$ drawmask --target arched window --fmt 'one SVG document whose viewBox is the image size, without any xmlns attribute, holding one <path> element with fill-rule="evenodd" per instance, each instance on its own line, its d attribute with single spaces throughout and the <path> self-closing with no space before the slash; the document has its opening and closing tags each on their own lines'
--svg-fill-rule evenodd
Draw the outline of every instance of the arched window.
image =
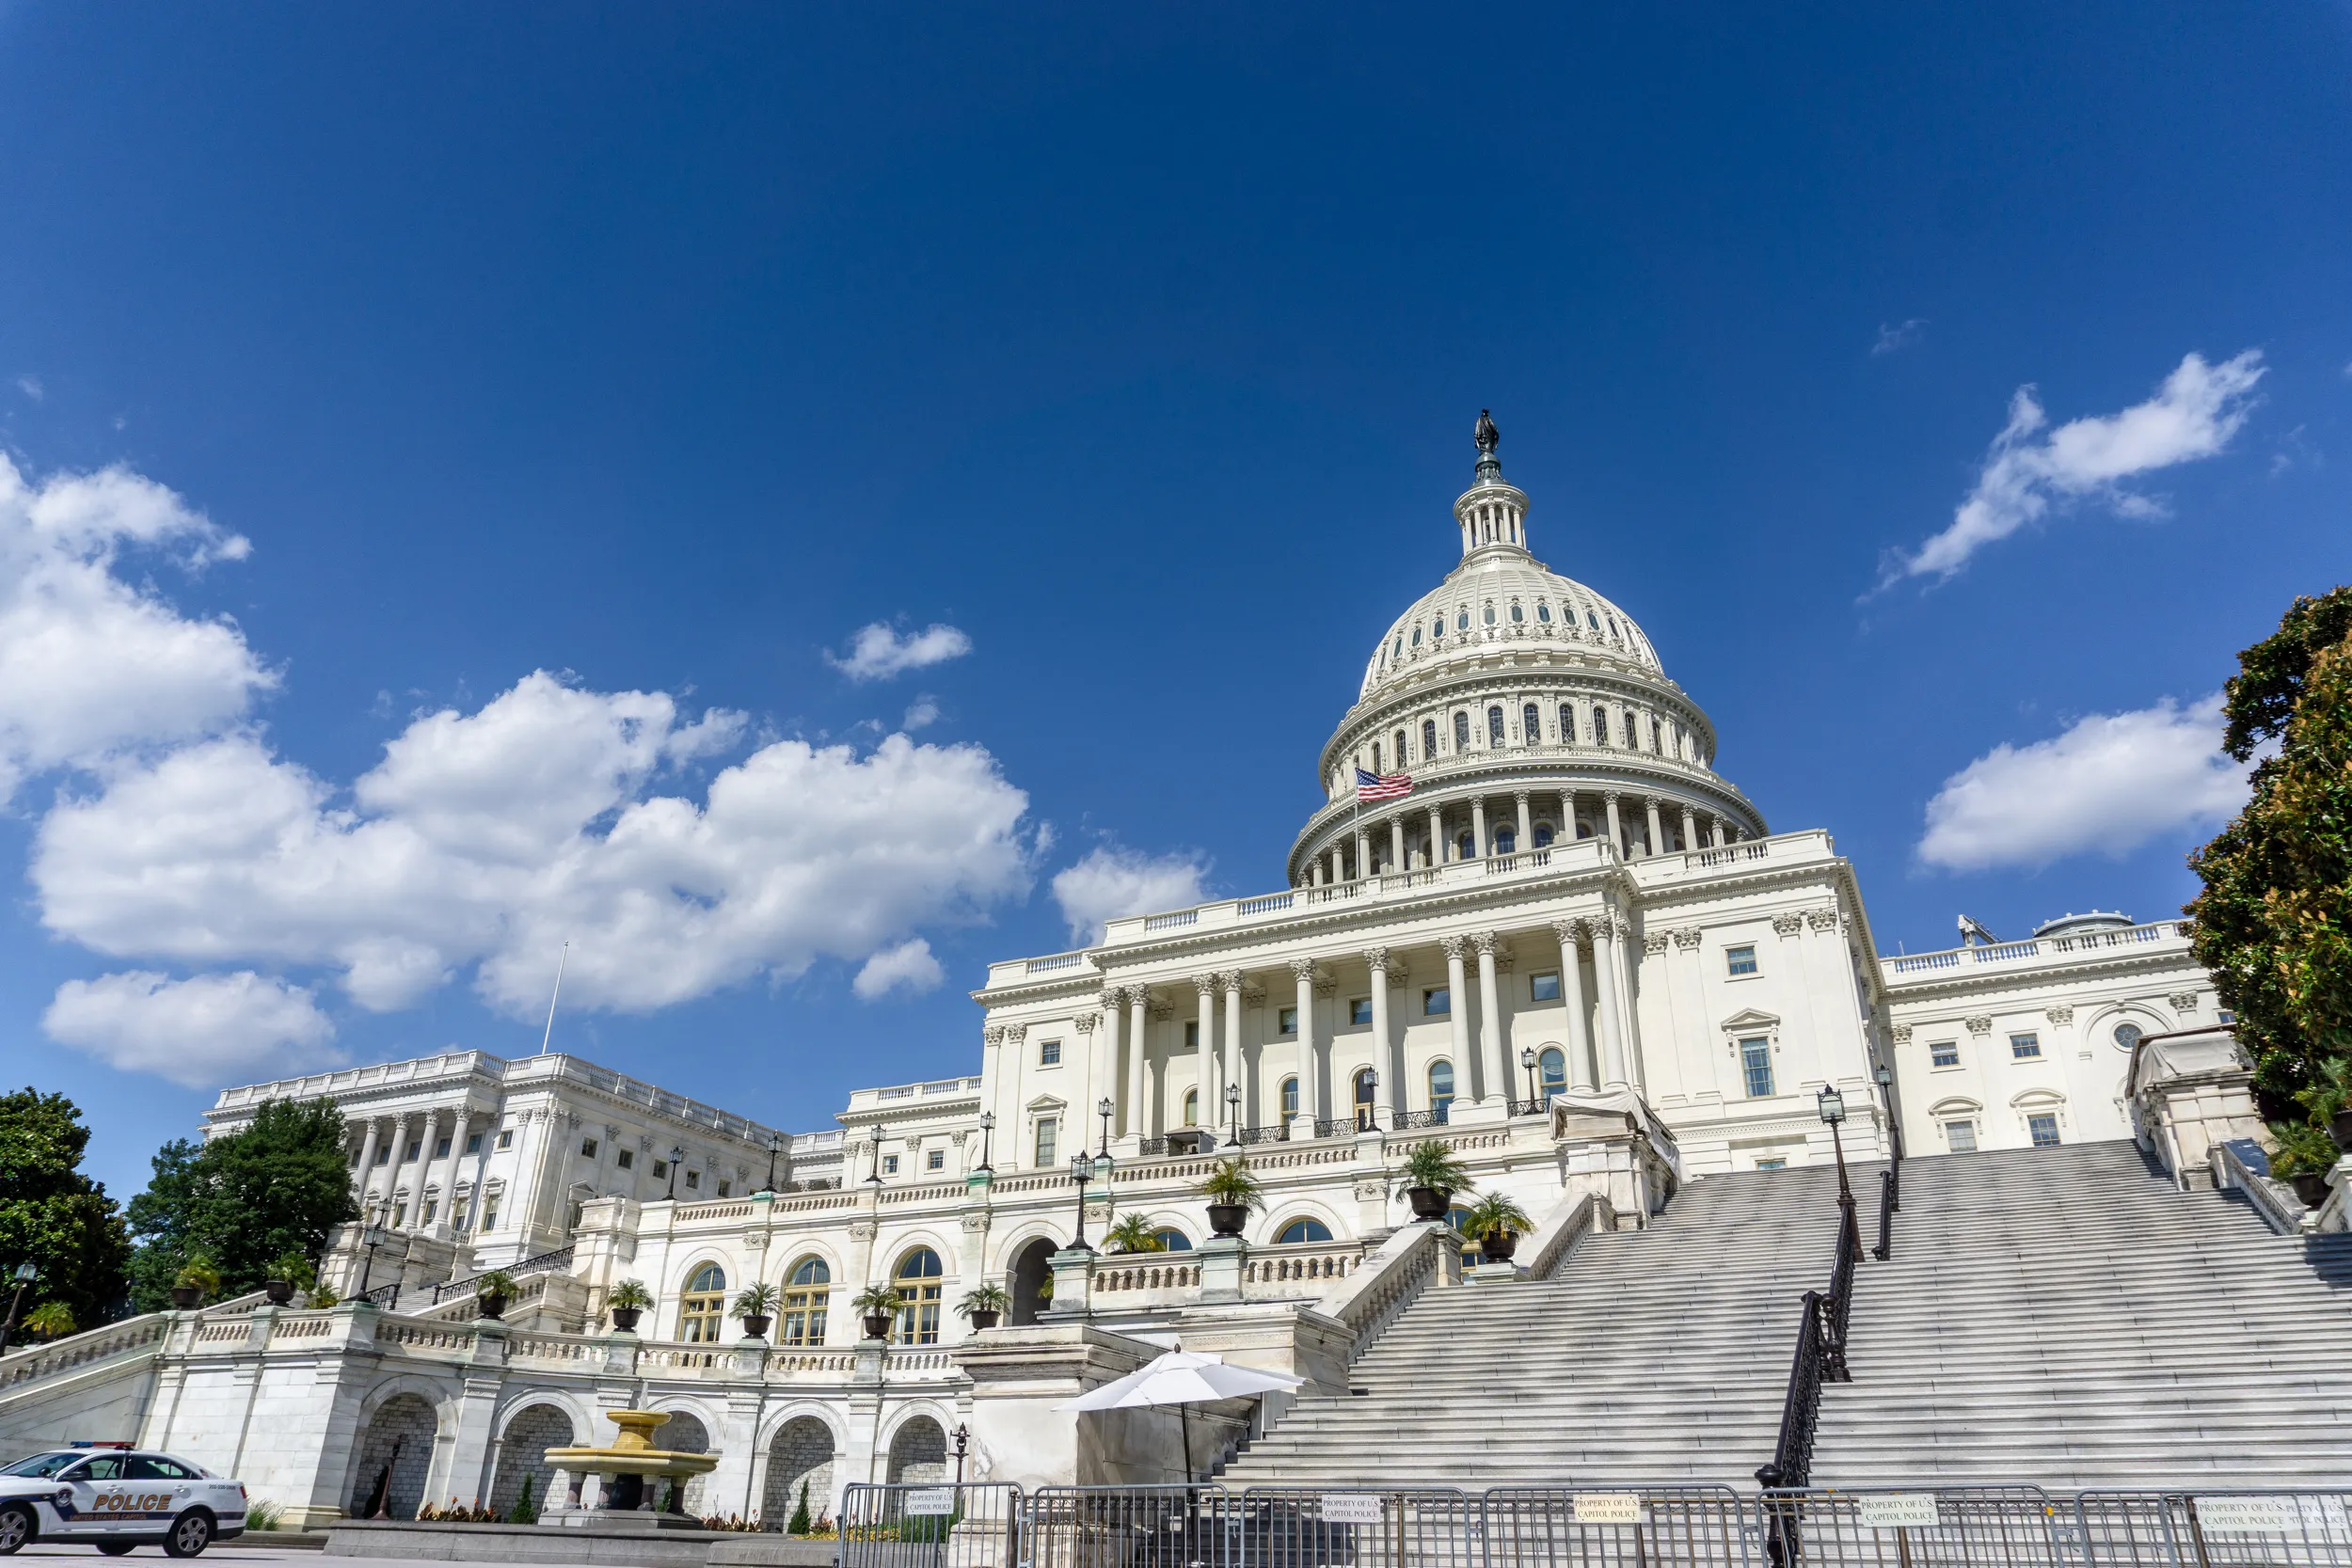
<svg viewBox="0 0 2352 1568">
<path fill-rule="evenodd" d="M 1504 721 L 1502 708 L 1498 705 L 1492 705 L 1487 711 L 1487 723 L 1488 744 L 1492 747 L 1501 748 L 1504 743 Z"/>
<path fill-rule="evenodd" d="M 1470 611 L 1466 606 L 1457 610 L 1456 625 L 1456 630 L 1467 631 L 1470 623 Z"/>
<path fill-rule="evenodd" d="M 1608 618 L 1608 630 L 1610 635 L 1613 640 L 1621 637 L 1618 626 L 1613 615 Z"/>
<path fill-rule="evenodd" d="M 1434 619 L 1431 627 L 1431 636 L 1433 641 L 1441 640 L 1444 629 L 1443 618 L 1440 616 Z"/>
<path fill-rule="evenodd" d="M 1497 619 L 1494 606 L 1490 600 L 1483 607 L 1482 619 L 1484 624 L 1490 626 L 1496 624 Z"/>
<path fill-rule="evenodd" d="M 1473 832 L 1465 830 L 1459 836 L 1457 847 L 1457 860 L 1466 861 L 1478 858 L 1478 852 Z"/>
<path fill-rule="evenodd" d="M 1650 721 L 1650 739 L 1653 752 L 1662 754 L 1663 750 L 1660 721 L 1654 716 Z"/>
<path fill-rule="evenodd" d="M 1276 1237 L 1276 1243 L 1327 1243 L 1333 1239 L 1329 1227 L 1317 1219 L 1301 1218 L 1290 1222 L 1282 1227 Z"/>
<path fill-rule="evenodd" d="M 680 1299 L 679 1339 L 690 1343 L 715 1342 L 720 1338 L 726 1285 L 725 1272 L 715 1262 L 697 1269 L 689 1280 Z"/>
<path fill-rule="evenodd" d="M 1454 715 L 1454 746 L 1457 752 L 1468 749 L 1470 736 L 1470 721 L 1467 712 L 1458 711 Z"/>
<path fill-rule="evenodd" d="M 1421 645 L 1422 635 L 1422 629 L 1417 623 L 1411 633 L 1410 645 L 1416 649 Z"/>
<path fill-rule="evenodd" d="M 1529 745 L 1540 744 L 1542 737 L 1540 709 L 1534 703 L 1526 703 L 1522 708 L 1522 742 Z"/>
<path fill-rule="evenodd" d="M 1548 625 L 1551 623 L 1552 617 L 1548 602 L 1539 600 L 1536 610 L 1537 619 L 1539 623 Z"/>
<path fill-rule="evenodd" d="M 818 1345 L 824 1343 L 830 1280 L 830 1268 L 820 1258 L 811 1257 L 802 1259 L 787 1275 L 778 1344 L 790 1346 Z"/>
<path fill-rule="evenodd" d="M 1440 1059 L 1432 1063 L 1427 1070 L 1430 1107 L 1437 1121 L 1445 1122 L 1449 1116 L 1449 1107 L 1455 1096 L 1454 1069 L 1448 1061 Z"/>
<path fill-rule="evenodd" d="M 1391 657 L 1392 662 L 1403 657 L 1405 644 L 1403 635 L 1399 634 L 1393 641 Z"/>
<path fill-rule="evenodd" d="M 1629 749 L 1635 749 L 1638 744 L 1636 736 L 1634 716 L 1629 710 L 1622 714 L 1622 732 L 1624 745 Z"/>
<path fill-rule="evenodd" d="M 1538 1067 L 1541 1096 L 1548 1101 L 1553 1095 L 1565 1092 L 1567 1085 L 1566 1065 L 1564 1053 L 1556 1047 L 1547 1047 L 1538 1053 Z"/>
<path fill-rule="evenodd" d="M 1186 1127 L 1197 1127 L 1199 1123 L 1200 1093 L 1197 1087 L 1186 1091 L 1183 1103 L 1183 1125 Z"/>
<path fill-rule="evenodd" d="M 1376 1082 L 1373 1069 L 1365 1068 L 1358 1070 L 1354 1075 L 1352 1083 L 1353 1093 L 1352 1098 L 1356 1130 L 1359 1132 L 1375 1130 L 1376 1124 L 1374 1119 Z"/>
<path fill-rule="evenodd" d="M 1607 717 L 1605 707 L 1596 705 L 1592 712 L 1594 739 L 1596 744 L 1606 746 L 1609 738 Z"/>
<path fill-rule="evenodd" d="M 1422 760 L 1426 761 L 1436 755 L 1438 747 L 1437 729 L 1434 720 L 1423 720 L 1422 727 Z"/>
<path fill-rule="evenodd" d="M 1506 824 L 1496 828 L 1493 834 L 1495 854 L 1505 855 L 1516 853 L 1516 827 Z"/>
<path fill-rule="evenodd" d="M 1176 1253 L 1193 1250 L 1193 1244 L 1185 1233 L 1173 1227 L 1166 1227 L 1152 1233 L 1152 1239 L 1163 1252 Z"/>
<path fill-rule="evenodd" d="M 1556 832 L 1554 826 L 1550 822 L 1540 820 L 1534 825 L 1534 847 L 1539 849 L 1548 847 L 1555 842 Z"/>
<path fill-rule="evenodd" d="M 1407 736 L 1406 730 L 1400 729 L 1394 733 L 1394 755 L 1397 767 L 1402 769 L 1408 762 Z"/>
<path fill-rule="evenodd" d="M 1567 704 L 1561 704 L 1558 708 L 1558 739 L 1565 745 L 1575 743 L 1577 733 L 1573 707 Z"/>
<path fill-rule="evenodd" d="M 940 1257 L 929 1247 L 916 1247 L 902 1258 L 893 1277 L 893 1287 L 902 1302 L 893 1332 L 893 1343 L 925 1345 L 938 1343 L 944 1271 Z"/>
<path fill-rule="evenodd" d="M 1295 1075 L 1282 1079 L 1279 1090 L 1279 1100 L 1282 1116 L 1286 1118 L 1296 1115 L 1298 1110 L 1298 1081 Z"/>
<path fill-rule="evenodd" d="M 1518 602 L 1515 601 L 1510 605 L 1509 613 L 1510 620 L 1515 624 L 1522 624 L 1525 620 L 1523 607 Z"/>
<path fill-rule="evenodd" d="M 1382 742 L 1375 741 L 1372 746 L 1372 771 L 1376 775 L 1386 772 L 1382 763 Z"/>
<path fill-rule="evenodd" d="M 1588 609 L 1586 612 L 1586 618 L 1589 627 L 1596 631 L 1600 630 L 1600 623 L 1596 612 Z"/>
</svg>

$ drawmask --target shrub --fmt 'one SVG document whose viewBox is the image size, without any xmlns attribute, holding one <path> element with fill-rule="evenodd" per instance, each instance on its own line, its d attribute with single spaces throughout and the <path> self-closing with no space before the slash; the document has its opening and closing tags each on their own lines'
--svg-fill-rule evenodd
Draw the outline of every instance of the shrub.
<svg viewBox="0 0 2352 1568">
<path fill-rule="evenodd" d="M 1462 1233 L 1480 1240 L 1498 1232 L 1524 1234 L 1534 1227 L 1533 1220 L 1515 1200 L 1503 1194 L 1487 1194 L 1470 1208 L 1461 1223 Z"/>
<path fill-rule="evenodd" d="M 617 1283 L 610 1290 L 606 1304 L 608 1308 L 644 1310 L 654 1305 L 653 1298 L 643 1283 L 633 1278 L 626 1278 Z"/>
<path fill-rule="evenodd" d="M 988 1281 L 967 1292 L 958 1304 L 956 1310 L 968 1320 L 977 1312 L 993 1312 L 1001 1314 L 1009 1309 L 1009 1296 L 1001 1286 L 993 1281 Z"/>
<path fill-rule="evenodd" d="M 782 1294 L 774 1284 L 767 1282 L 755 1282 L 739 1291 L 729 1310 L 729 1315 L 739 1321 L 753 1317 L 774 1317 Z"/>
<path fill-rule="evenodd" d="M 1245 1161 L 1237 1156 L 1232 1159 L 1219 1161 L 1195 1187 L 1195 1193 L 1212 1204 L 1241 1207 L 1255 1211 L 1263 1211 L 1264 1204 L 1263 1184 L 1249 1171 Z"/>
<path fill-rule="evenodd" d="M 1403 1188 L 1424 1187 L 1449 1192 L 1468 1191 L 1473 1184 L 1470 1173 L 1449 1145 L 1439 1140 L 1427 1140 L 1418 1144 L 1410 1150 L 1397 1173 L 1398 1183 Z"/>
<path fill-rule="evenodd" d="M 809 1501 L 809 1481 L 804 1478 L 800 1492 L 797 1506 L 787 1526 L 787 1533 L 797 1536 L 805 1536 L 811 1533 L 812 1528 Z"/>
</svg>

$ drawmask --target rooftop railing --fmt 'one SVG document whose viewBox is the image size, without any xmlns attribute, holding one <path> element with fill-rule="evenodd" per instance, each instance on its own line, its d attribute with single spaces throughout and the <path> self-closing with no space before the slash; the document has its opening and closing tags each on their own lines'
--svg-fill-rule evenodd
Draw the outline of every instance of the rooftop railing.
<svg viewBox="0 0 2352 1568">
<path fill-rule="evenodd" d="M 2118 949 L 2128 949 L 2185 934 L 2182 921 L 2161 921 L 2128 927 L 2080 931 L 2059 936 L 1882 958 L 1882 963 L 1898 975 L 1954 971 L 1976 966 L 2014 963 L 2039 958 L 2096 954 Z"/>
</svg>

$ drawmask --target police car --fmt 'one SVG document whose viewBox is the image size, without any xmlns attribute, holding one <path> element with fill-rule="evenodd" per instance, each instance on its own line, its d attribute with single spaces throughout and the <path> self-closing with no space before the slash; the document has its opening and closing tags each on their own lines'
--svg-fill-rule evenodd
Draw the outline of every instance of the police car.
<svg viewBox="0 0 2352 1568">
<path fill-rule="evenodd" d="M 81 1443 L 36 1453 L 0 1470 L 0 1556 L 10 1555 L 33 1541 L 89 1544 L 107 1556 L 121 1556 L 143 1544 L 160 1545 L 170 1558 L 194 1558 L 215 1540 L 232 1539 L 244 1533 L 247 1505 L 245 1488 L 235 1481 L 217 1477 L 183 1458 L 112 1443 Z"/>
</svg>

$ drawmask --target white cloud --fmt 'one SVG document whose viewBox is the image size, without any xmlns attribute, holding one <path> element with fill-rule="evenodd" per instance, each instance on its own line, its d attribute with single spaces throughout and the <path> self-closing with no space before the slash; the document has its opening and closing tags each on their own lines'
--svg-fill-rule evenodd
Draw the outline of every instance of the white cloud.
<svg viewBox="0 0 2352 1568">
<path fill-rule="evenodd" d="M 167 488 L 117 467 L 89 474 L 58 474 L 35 485 L 0 454 L 0 802 L 11 798 L 25 776 L 59 767 L 96 767 L 119 752 L 202 736 L 246 714 L 254 698 L 278 684 L 231 624 L 184 618 L 152 591 L 133 587 L 117 571 L 121 555 L 134 549 L 167 550 L 188 571 L 249 553 L 246 540 L 220 530 Z"/>
<path fill-rule="evenodd" d="M 36 403 L 45 401 L 45 387 L 37 375 L 26 373 L 17 377 L 15 383 L 20 391 L 28 399 Z"/>
<path fill-rule="evenodd" d="M 40 826 L 32 872 L 48 928 L 102 952 L 210 963 L 254 961 L 327 966 L 359 1005 L 380 1011 L 408 1006 L 469 964 L 487 1002 L 518 1018 L 543 1007 L 560 943 L 571 941 L 566 1003 L 639 1012 L 691 999 L 761 974 L 788 979 L 823 957 L 860 962 L 925 924 L 968 920 L 1028 887 L 1031 867 L 1019 832 L 1027 800 L 978 746 L 923 746 L 892 735 L 868 752 L 776 740 L 712 777 L 703 801 L 652 787 L 663 768 L 734 737 L 741 721 L 723 712 L 687 722 L 666 693 L 580 691 L 541 672 L 469 716 L 447 711 L 416 719 L 342 800 L 331 785 L 243 734 L 221 736 L 116 772 L 97 795 L 60 800 Z"/>
<path fill-rule="evenodd" d="M 973 645 L 966 633 L 951 626 L 936 623 L 918 633 L 903 634 L 886 623 L 877 622 L 861 628 L 853 637 L 850 653 L 846 657 L 826 653 L 827 661 L 854 680 L 864 681 L 892 677 L 905 672 L 948 661 L 970 653 Z"/>
<path fill-rule="evenodd" d="M 1156 856 L 1104 844 L 1055 876 L 1051 886 L 1074 942 L 1083 945 L 1101 941 L 1110 919 L 1186 907 L 1204 900 L 1203 881 L 1209 865 L 1199 857 L 1184 851 Z"/>
<path fill-rule="evenodd" d="M 940 707 L 932 697 L 924 694 L 906 709 L 900 726 L 909 733 L 918 731 L 936 721 L 940 716 Z"/>
<path fill-rule="evenodd" d="M 2249 768 L 2219 753 L 2222 697 L 2217 693 L 2185 708 L 2168 698 L 2152 708 L 2084 718 L 2055 737 L 2020 747 L 2004 743 L 1946 780 L 1926 809 L 1926 831 L 1915 850 L 1922 863 L 1948 870 L 1974 871 L 2000 866 L 2037 867 L 2069 855 L 2092 851 L 2118 858 L 2162 834 L 2217 824 L 2243 807 Z"/>
<path fill-rule="evenodd" d="M 191 1089 L 341 1066 L 348 1057 L 332 1047 L 333 1028 L 307 990 L 246 971 L 178 980 L 145 970 L 64 983 L 44 1015 L 43 1027 L 52 1037 L 121 1069 L 152 1072 Z"/>
<path fill-rule="evenodd" d="M 2222 452 L 2251 413 L 2251 391 L 2265 372 L 2259 350 L 2248 350 L 2216 366 L 2189 353 L 2151 399 L 2114 415 L 2078 419 L 2042 435 L 2047 420 L 2031 386 L 2020 388 L 2012 399 L 2007 424 L 1994 440 L 1973 490 L 1957 510 L 1953 522 L 1909 555 L 1891 560 L 1880 586 L 1912 576 L 1952 577 L 1979 550 L 2044 515 L 2053 504 L 2090 499 L 2124 515 L 2160 515 L 2157 502 L 2120 487 L 2127 479 Z"/>
<path fill-rule="evenodd" d="M 879 999 L 897 987 L 918 994 L 934 989 L 946 979 L 944 970 L 932 953 L 927 940 L 917 937 L 872 955 L 860 969 L 851 985 L 855 995 L 869 1001 Z"/>
<path fill-rule="evenodd" d="M 1927 323 L 1924 318 L 1909 318 L 1899 325 L 1881 325 L 1870 353 L 1875 357 L 1899 352 L 1921 341 Z"/>
</svg>

